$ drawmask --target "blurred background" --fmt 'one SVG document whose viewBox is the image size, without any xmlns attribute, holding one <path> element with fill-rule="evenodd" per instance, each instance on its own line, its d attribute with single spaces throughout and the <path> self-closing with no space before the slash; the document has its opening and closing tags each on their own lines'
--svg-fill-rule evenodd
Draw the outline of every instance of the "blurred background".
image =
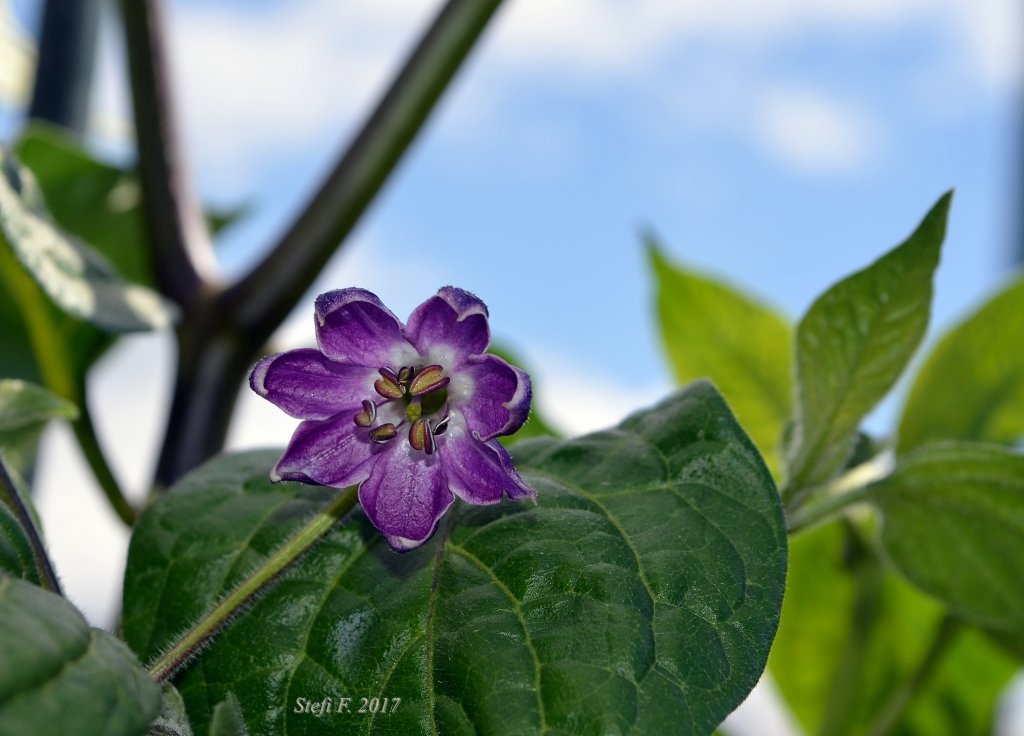
<svg viewBox="0 0 1024 736">
<path fill-rule="evenodd" d="M 400 317 L 448 282 L 472 290 L 489 303 L 495 337 L 521 357 L 534 376 L 538 406 L 557 428 L 572 434 L 602 427 L 669 392 L 672 384 L 653 318 L 653 285 L 640 232 L 652 228 L 675 261 L 718 275 L 773 304 L 795 320 L 831 282 L 867 264 L 907 235 L 943 191 L 956 187 L 949 234 L 937 278 L 931 338 L 1004 281 L 1024 252 L 1020 202 L 1024 168 L 1024 5 L 1015 0 L 744 0 L 724 4 L 689 0 L 509 0 L 370 212 L 276 339 L 280 349 L 312 342 L 312 294 L 354 284 L 374 290 Z M 192 172 L 204 203 L 224 208 L 245 207 L 245 214 L 217 243 L 224 276 L 242 273 L 272 241 L 323 175 L 441 4 L 435 0 L 289 0 L 172 0 L 168 4 L 175 89 Z M 112 625 L 128 533 L 105 506 L 66 427 L 52 427 L 45 439 L 37 493 L 53 555 L 69 595 L 97 625 Z M 123 484 L 145 495 L 166 415 L 175 346 L 169 335 L 124 338 L 96 369 L 90 384 L 100 434 Z M 92 90 L 81 112 L 91 146 L 110 161 L 132 162 L 132 132 L 121 36 L 113 6 L 84 2 L 96 9 L 95 53 L 81 56 Z M 16 138 L 31 100 L 42 3 L 38 0 L 0 0 L 0 141 Z M 245 391 L 228 446 L 283 446 L 295 422 Z M 899 393 L 869 420 L 874 431 L 890 433 Z"/>
</svg>

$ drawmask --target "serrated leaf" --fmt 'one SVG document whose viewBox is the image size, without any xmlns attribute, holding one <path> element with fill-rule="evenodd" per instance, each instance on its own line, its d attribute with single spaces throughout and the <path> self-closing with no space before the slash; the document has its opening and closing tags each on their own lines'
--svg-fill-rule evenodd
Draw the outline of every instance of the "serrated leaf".
<svg viewBox="0 0 1024 736">
<path fill-rule="evenodd" d="M 884 521 L 881 538 L 886 551 L 898 569 L 919 588 L 942 601 L 959 617 L 1024 642 L 1024 599 L 1019 592 L 1024 575 L 1024 457 L 1000 446 L 965 443 L 940 443 L 918 449 L 905 456 L 891 475 L 871 486 L 869 498 L 881 511 Z"/>
<path fill-rule="evenodd" d="M 148 676 L 125 645 L 103 631 L 90 629 L 80 613 L 62 598 L 26 582 L 8 577 L 0 577 L 0 733 L 62 736 L 73 733 L 77 736 L 134 736 L 143 734 L 160 707 L 160 689 Z"/>
<path fill-rule="evenodd" d="M 787 460 L 787 489 L 798 490 L 826 481 L 843 467 L 853 447 L 860 421 L 893 386 L 922 339 L 929 321 L 933 274 L 937 266 L 952 194 L 945 194 L 906 241 L 863 270 L 835 284 L 814 302 L 798 326 L 796 340 L 797 420 Z"/>
<path fill-rule="evenodd" d="M 720 389 L 741 423 L 772 467 L 778 466 L 777 450 L 784 426 L 792 412 L 792 328 L 784 318 L 771 309 L 736 289 L 709 277 L 669 263 L 653 240 L 649 240 L 652 267 L 657 284 L 657 308 L 663 342 L 677 381 L 682 385 L 698 378 L 711 378 Z"/>
<path fill-rule="evenodd" d="M 715 389 L 700 382 L 612 429 L 574 440 L 538 439 L 514 446 L 519 469 L 538 492 L 538 504 L 508 503 L 489 508 L 458 504 L 433 540 L 406 555 L 392 552 L 358 512 L 285 573 L 275 587 L 237 618 L 177 680 L 197 733 L 206 733 L 211 704 L 235 692 L 251 733 L 318 733 L 335 728 L 357 733 L 708 733 L 747 695 L 762 671 L 777 623 L 785 576 L 786 538 L 780 503 L 768 471 Z M 125 634 L 132 647 L 144 658 L 152 658 L 325 504 L 329 490 L 266 481 L 277 454 L 264 452 L 220 458 L 194 473 L 145 512 L 132 538 L 125 584 Z M 350 712 L 329 714 L 330 722 L 303 710 L 301 702 L 351 697 Z M 389 698 L 388 713 L 357 712 L 362 698 Z"/>
<path fill-rule="evenodd" d="M 71 316 L 86 320 L 107 331 L 118 332 L 158 329 L 170 325 L 174 318 L 174 308 L 151 289 L 122 280 L 108 261 L 97 252 L 61 230 L 53 223 L 43 206 L 42 195 L 30 171 L 18 163 L 4 149 L 0 151 L 0 235 L 22 265 L 51 300 Z"/>
<path fill-rule="evenodd" d="M 848 701 L 840 724 L 830 724 L 845 733 L 867 733 L 892 694 L 914 676 L 945 613 L 946 609 L 870 559 L 856 562 L 842 524 L 830 524 L 799 535 L 790 541 L 790 565 L 780 626 L 769 661 L 769 671 L 789 707 L 807 734 L 821 733 L 830 699 L 836 697 L 834 675 L 842 658 L 859 653 L 861 666 L 856 676 L 847 676 L 838 690 Z M 964 630 L 957 636 L 893 732 L 906 736 L 929 736 L 940 733 L 977 736 L 991 733 L 996 707 L 1003 690 L 1019 666 L 977 630 Z M 870 586 L 870 591 L 858 595 L 858 588 Z"/>
<path fill-rule="evenodd" d="M 1021 275 L 969 317 L 951 330 L 939 341 L 915 379 L 900 421 L 897 452 L 902 454 L 927 443 L 942 440 L 970 440 L 1012 443 L 1024 436 L 1024 291 L 1024 275 Z"/>
</svg>

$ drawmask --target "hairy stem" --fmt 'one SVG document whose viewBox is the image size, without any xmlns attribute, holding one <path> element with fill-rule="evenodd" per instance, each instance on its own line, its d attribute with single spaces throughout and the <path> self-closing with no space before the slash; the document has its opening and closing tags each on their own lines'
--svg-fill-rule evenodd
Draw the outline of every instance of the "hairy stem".
<svg viewBox="0 0 1024 736">
<path fill-rule="evenodd" d="M 442 94 L 500 4 L 500 0 L 449 0 L 410 57 L 356 138 L 310 202 L 260 264 L 224 293 L 224 302 L 238 326 L 249 332 L 280 324 L 361 217 L 424 124 Z"/>
<path fill-rule="evenodd" d="M 115 513 L 127 526 L 133 526 L 137 518 L 139 512 L 127 499 L 110 466 L 99 442 L 88 405 L 88 399 L 83 385 L 76 396 L 76 403 L 79 409 L 79 418 L 71 424 L 80 447 L 99 485 Z"/>
<path fill-rule="evenodd" d="M 35 563 L 43 587 L 59 595 L 63 595 L 62 591 L 51 561 L 47 553 L 40 534 L 26 502 L 9 472 L 2 452 L 0 452 L 0 501 L 6 505 L 18 520 L 27 536 L 32 550 Z"/>
<path fill-rule="evenodd" d="M 962 629 L 962 622 L 951 614 L 946 614 L 937 626 L 936 632 L 930 645 L 918 667 L 901 687 L 894 692 L 867 733 L 871 736 L 884 736 L 892 731 L 899 723 L 913 699 L 927 683 L 936 668 Z"/>
<path fill-rule="evenodd" d="M 169 679 L 219 633 L 229 621 L 268 587 L 279 575 L 317 542 L 350 510 L 357 500 L 357 488 L 353 486 L 336 495 L 321 512 L 314 517 L 233 590 L 214 608 L 189 630 L 148 668 L 149 674 L 158 682 L 163 683 Z"/>
<path fill-rule="evenodd" d="M 165 51 L 164 10 L 161 0 L 122 0 L 121 5 L 129 66 L 140 174 L 149 240 L 153 251 L 156 280 L 162 292 L 183 307 L 189 304 L 206 283 L 214 268 L 214 261 L 205 221 L 191 187 L 175 124 Z"/>
</svg>

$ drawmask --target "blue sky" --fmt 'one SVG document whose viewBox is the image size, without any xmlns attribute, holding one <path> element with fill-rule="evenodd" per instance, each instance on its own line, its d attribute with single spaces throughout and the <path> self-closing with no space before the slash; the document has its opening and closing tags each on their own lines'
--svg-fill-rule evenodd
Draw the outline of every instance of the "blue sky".
<svg viewBox="0 0 1024 736">
<path fill-rule="evenodd" d="M 476 291 L 489 303 L 495 335 L 528 358 L 543 408 L 569 431 L 600 427 L 668 390 L 670 381 L 653 322 L 652 287 L 638 233 L 646 226 L 660 234 L 672 258 L 727 278 L 796 317 L 833 281 L 865 265 L 906 236 L 945 189 L 957 188 L 949 236 L 938 277 L 933 325 L 947 325 L 1007 277 L 1020 194 L 1022 20 L 1017 0 L 738 0 L 727 4 L 679 0 L 510 0 L 392 181 L 313 291 L 358 284 L 374 290 L 402 316 L 446 282 Z M 225 273 L 237 273 L 258 256 L 333 159 L 439 3 L 432 0 L 378 0 L 370 4 L 332 0 L 180 0 L 170 3 L 174 65 L 191 163 L 204 198 L 225 205 L 252 202 L 252 216 L 228 233 L 219 251 Z M 171 343 L 160 337 L 128 341 L 92 381 L 100 429 L 126 485 L 143 489 L 160 431 L 162 404 L 140 416 L 139 396 L 167 396 Z M 117 581 L 96 582 L 95 570 L 115 568 L 125 540 L 102 507 L 83 511 L 43 488 L 41 496 L 59 563 L 72 593 L 98 622 L 112 610 Z M 106 153 L 126 155 L 127 111 L 117 35 L 109 22 L 104 29 L 94 108 L 94 140 Z M 247 394 L 231 438 L 233 446 L 283 445 L 294 423 Z M 62 459 L 40 475 L 40 483 L 56 489 L 83 469 L 64 429 L 48 434 L 49 448 Z M 287 326 L 281 344 L 310 341 L 312 294 Z M 0 117 L 0 133 L 10 134 L 18 105 L 9 98 Z M 35 0 L 14 0 L 17 15 L 34 26 Z M 894 412 L 892 403 L 875 425 L 883 430 Z"/>
</svg>

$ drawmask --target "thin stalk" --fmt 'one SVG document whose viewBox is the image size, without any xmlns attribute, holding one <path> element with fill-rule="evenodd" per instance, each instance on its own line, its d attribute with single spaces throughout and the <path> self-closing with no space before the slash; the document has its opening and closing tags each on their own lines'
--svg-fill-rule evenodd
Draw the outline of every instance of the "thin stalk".
<svg viewBox="0 0 1024 736">
<path fill-rule="evenodd" d="M 312 200 L 267 255 L 251 272 L 224 293 L 223 304 L 233 313 L 233 321 L 244 331 L 260 330 L 266 333 L 281 323 L 361 217 L 425 123 L 432 110 L 500 4 L 501 0 L 449 0 L 402 68 L 383 98 Z"/>
<path fill-rule="evenodd" d="M 0 452 L 0 499 L 11 511 L 18 520 L 27 536 L 32 550 L 35 562 L 43 587 L 59 595 L 63 594 L 52 563 L 47 553 L 38 529 L 25 501 L 8 470 L 2 452 Z"/>
<path fill-rule="evenodd" d="M 80 447 L 100 487 L 115 513 L 129 527 L 133 526 L 140 512 L 127 499 L 110 466 L 99 442 L 88 405 L 88 399 L 83 386 L 75 399 L 79 409 L 79 418 L 71 424 Z"/>
<path fill-rule="evenodd" d="M 222 630 L 225 625 L 259 594 L 265 591 L 275 578 L 325 535 L 355 504 L 358 490 L 353 486 L 339 493 L 293 537 L 285 543 L 233 590 L 220 603 L 189 630 L 148 668 L 149 674 L 159 683 L 166 682 Z"/>
<path fill-rule="evenodd" d="M 962 629 L 962 621 L 948 613 L 938 625 L 935 635 L 924 657 L 909 679 L 892 695 L 867 733 L 871 736 L 884 736 L 892 731 L 899 723 L 914 698 L 926 684 Z"/>
<path fill-rule="evenodd" d="M 850 624 L 846 641 L 833 673 L 824 715 L 819 732 L 820 736 L 840 736 L 849 732 L 849 724 L 853 722 L 853 713 L 857 704 L 869 644 L 879 617 L 885 572 L 879 562 L 863 544 L 855 530 L 848 526 L 848 540 L 852 547 L 850 564 L 855 578 L 855 589 L 852 604 Z"/>
<path fill-rule="evenodd" d="M 176 126 L 165 51 L 164 10 L 162 0 L 122 0 L 121 5 L 127 52 L 143 198 L 148 234 L 153 253 L 156 279 L 162 292 L 183 307 L 189 304 L 208 283 L 215 266 L 205 219 L 191 186 Z"/>
<path fill-rule="evenodd" d="M 807 529 L 830 519 L 848 507 L 866 500 L 870 494 L 870 484 L 883 478 L 891 472 L 892 460 L 887 454 L 880 454 L 863 463 L 852 468 L 825 484 L 800 490 L 801 497 L 821 499 L 809 505 L 792 505 L 787 507 L 787 528 L 791 535 Z"/>
</svg>

